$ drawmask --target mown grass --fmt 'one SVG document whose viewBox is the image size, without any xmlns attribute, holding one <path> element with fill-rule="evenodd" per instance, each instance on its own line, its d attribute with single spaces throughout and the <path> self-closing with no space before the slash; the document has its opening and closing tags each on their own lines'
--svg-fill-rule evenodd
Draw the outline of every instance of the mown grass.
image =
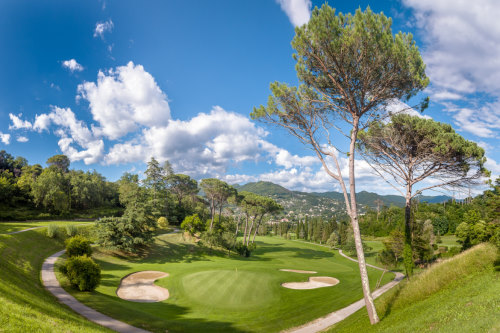
<svg viewBox="0 0 500 333">
<path fill-rule="evenodd" d="M 382 321 L 378 324 L 371 326 L 365 312 L 359 311 L 350 317 L 331 328 L 328 332 L 483 332 L 499 332 L 500 326 L 500 274 L 493 266 L 498 254 L 497 249 L 490 244 L 482 244 L 443 262 L 434 265 L 420 273 L 411 280 L 403 282 L 376 301 L 377 310 Z"/>
<path fill-rule="evenodd" d="M 257 237 L 257 249 L 249 259 L 236 256 L 227 257 L 226 253 L 208 252 L 183 239 L 181 234 L 159 235 L 150 251 L 145 257 L 120 257 L 104 252 L 96 252 L 95 256 L 102 269 L 103 277 L 101 285 L 92 293 L 81 293 L 66 287 L 79 300 L 103 313 L 136 326 L 155 332 L 267 332 L 275 332 L 303 324 L 346 306 L 362 298 L 358 264 L 341 257 L 337 252 L 317 245 L 290 241 L 274 237 Z M 157 303 L 137 303 L 120 300 L 115 293 L 121 279 L 129 273 L 144 270 L 156 270 L 166 272 L 171 276 L 156 281 L 157 285 L 167 288 L 170 293 L 170 299 Z M 282 282 L 307 281 L 310 275 L 278 271 L 282 268 L 287 268 L 318 271 L 317 276 L 330 276 L 338 278 L 340 282 L 337 286 L 312 290 L 292 290 L 281 287 Z M 383 272 L 369 268 L 372 289 Z M 385 274 L 384 283 L 394 279 L 394 274 Z"/>
<path fill-rule="evenodd" d="M 31 228 L 35 227 L 39 227 L 51 225 L 57 225 L 61 226 L 61 230 L 63 231 L 65 225 L 70 224 L 77 225 L 90 224 L 94 222 L 70 221 L 38 221 L 36 222 L 0 222 L 0 234 L 4 234 Z"/>
<path fill-rule="evenodd" d="M 40 272 L 42 264 L 45 258 L 60 250 L 64 247 L 62 239 L 51 239 L 45 236 L 45 229 L 26 232 L 14 235 L 0 235 L 0 332 L 107 332 L 105 329 L 88 321 L 65 306 L 59 304 L 51 294 L 42 287 L 40 280 Z"/>
</svg>

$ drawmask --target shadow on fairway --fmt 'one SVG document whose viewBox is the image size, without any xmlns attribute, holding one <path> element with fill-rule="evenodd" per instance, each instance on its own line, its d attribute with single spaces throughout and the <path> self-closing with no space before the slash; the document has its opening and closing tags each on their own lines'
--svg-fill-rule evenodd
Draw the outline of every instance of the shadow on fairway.
<svg viewBox="0 0 500 333">
<path fill-rule="evenodd" d="M 143 303 L 131 302 L 97 292 L 85 294 L 86 304 L 99 311 L 109 315 L 115 318 L 120 318 L 130 324 L 147 330 L 169 332 L 230 332 L 243 333 L 247 331 L 236 328 L 232 323 L 222 322 L 189 317 L 190 309 L 187 307 L 180 306 L 163 302 L 153 303 Z M 161 313 L 161 318 L 150 314 L 152 313 Z M 113 304 L 112 308 L 108 304 Z"/>
</svg>

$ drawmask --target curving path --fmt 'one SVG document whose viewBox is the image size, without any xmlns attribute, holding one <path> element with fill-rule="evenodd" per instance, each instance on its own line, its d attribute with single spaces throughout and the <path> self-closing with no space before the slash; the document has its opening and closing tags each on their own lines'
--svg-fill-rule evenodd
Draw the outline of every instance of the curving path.
<svg viewBox="0 0 500 333">
<path fill-rule="evenodd" d="M 76 312 L 90 320 L 100 325 L 115 331 L 125 333 L 150 333 L 149 331 L 135 327 L 107 316 L 81 303 L 63 289 L 60 285 L 56 277 L 54 270 L 54 265 L 57 260 L 66 250 L 62 250 L 47 258 L 42 265 L 41 277 L 42 283 L 48 291 L 49 291 L 62 303 L 68 306 Z M 283 331 L 289 333 L 310 333 L 319 332 L 343 320 L 365 306 L 363 298 L 355 303 L 298 327 Z M 394 280 L 386 284 L 372 293 L 374 299 L 378 297 L 398 284 L 405 276 L 398 272 L 393 272 L 397 275 Z M 357 262 L 357 260 L 345 255 L 339 248 L 339 254 L 351 261 Z M 380 270 L 385 271 L 385 269 L 372 265 L 367 264 L 367 266 Z M 328 247 L 324 245 L 309 243 L 310 244 Z M 170 233 L 175 233 L 180 230 L 177 229 Z"/>
<path fill-rule="evenodd" d="M 100 325 L 118 332 L 127 333 L 150 333 L 148 331 L 138 328 L 112 318 L 101 313 L 81 303 L 63 289 L 60 285 L 56 277 L 54 270 L 54 265 L 60 255 L 61 256 L 66 250 L 62 250 L 47 258 L 42 265 L 41 277 L 42 283 L 48 291 L 52 293 L 59 301 L 61 303 L 66 305 L 79 314 Z"/>
<path fill-rule="evenodd" d="M 322 331 L 348 317 L 364 307 L 365 307 L 364 299 L 362 299 L 348 306 L 322 317 L 298 327 L 293 328 L 283 331 L 289 333 L 313 333 Z M 395 279 L 376 290 L 372 292 L 373 299 L 375 299 L 398 284 L 405 277 L 402 273 L 394 272 L 396 274 Z M 346 255 L 339 249 L 339 254 L 351 261 L 358 262 L 357 260 Z M 366 265 L 379 270 L 386 271 L 385 269 L 369 264 Z M 326 247 L 328 246 L 318 244 L 308 243 L 311 244 Z"/>
<path fill-rule="evenodd" d="M 87 318 L 87 319 L 112 330 L 123 333 L 150 333 L 149 331 L 135 327 L 107 316 L 81 303 L 63 289 L 56 277 L 54 270 L 54 265 L 57 260 L 66 250 L 62 250 L 52 255 L 45 260 L 42 266 L 41 275 L 42 283 L 48 291 L 52 293 L 59 301 L 59 302 L 68 306 L 79 314 Z M 169 233 L 175 233 L 179 231 L 179 229 L 174 229 L 174 231 Z"/>
</svg>

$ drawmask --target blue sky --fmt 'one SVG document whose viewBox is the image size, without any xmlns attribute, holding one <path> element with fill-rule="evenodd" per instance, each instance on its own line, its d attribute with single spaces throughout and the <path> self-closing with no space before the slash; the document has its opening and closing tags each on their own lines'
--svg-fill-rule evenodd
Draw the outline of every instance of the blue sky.
<svg viewBox="0 0 500 333">
<path fill-rule="evenodd" d="M 294 35 L 294 26 L 307 22 L 312 7 L 321 5 L 322 1 L 294 0 L 230 1 L 16 1 L 1 1 L 0 6 L 0 148 L 16 156 L 24 156 L 32 163 L 44 163 L 51 155 L 65 153 L 72 159 L 72 167 L 87 170 L 96 169 L 112 181 L 118 179 L 124 171 L 142 172 L 150 156 L 173 163 L 176 172 L 186 173 L 196 178 L 218 177 L 232 183 L 244 183 L 261 179 L 272 181 L 296 190 L 323 191 L 339 189 L 324 172 L 311 152 L 281 130 L 251 121 L 248 116 L 253 107 L 266 102 L 272 80 L 297 84 L 290 42 Z M 500 24 L 497 19 L 500 14 L 500 3 L 485 0 L 464 4 L 454 1 L 404 0 L 400 1 L 329 1 L 331 6 L 344 13 L 368 6 L 393 18 L 393 30 L 413 33 L 423 54 L 431 84 L 425 92 L 433 101 L 425 114 L 436 120 L 451 123 L 461 135 L 482 145 L 487 150 L 488 168 L 496 175 L 500 174 L 500 153 L 498 141 L 500 129 Z M 358 189 L 391 194 L 395 191 L 384 184 L 360 160 Z"/>
</svg>

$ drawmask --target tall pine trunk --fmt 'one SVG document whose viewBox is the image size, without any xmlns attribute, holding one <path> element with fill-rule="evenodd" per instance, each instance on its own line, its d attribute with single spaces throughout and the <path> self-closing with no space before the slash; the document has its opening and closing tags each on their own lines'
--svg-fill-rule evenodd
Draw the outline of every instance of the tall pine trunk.
<svg viewBox="0 0 500 333">
<path fill-rule="evenodd" d="M 412 238 L 411 217 L 411 194 L 412 190 L 411 185 L 407 185 L 407 190 L 405 200 L 405 243 L 403 253 L 404 264 L 407 277 L 408 279 L 413 273 L 414 264 L 413 259 Z"/>
<path fill-rule="evenodd" d="M 365 259 L 359 227 L 357 211 L 357 206 L 355 184 L 355 147 L 359 126 L 359 119 L 355 118 L 353 122 L 353 128 L 351 134 L 351 138 L 349 158 L 349 180 L 350 190 L 351 216 L 351 223 L 353 230 L 355 244 L 360 272 L 365 303 L 371 324 L 375 324 L 379 322 L 379 318 L 377 314 L 370 288 Z"/>
</svg>

